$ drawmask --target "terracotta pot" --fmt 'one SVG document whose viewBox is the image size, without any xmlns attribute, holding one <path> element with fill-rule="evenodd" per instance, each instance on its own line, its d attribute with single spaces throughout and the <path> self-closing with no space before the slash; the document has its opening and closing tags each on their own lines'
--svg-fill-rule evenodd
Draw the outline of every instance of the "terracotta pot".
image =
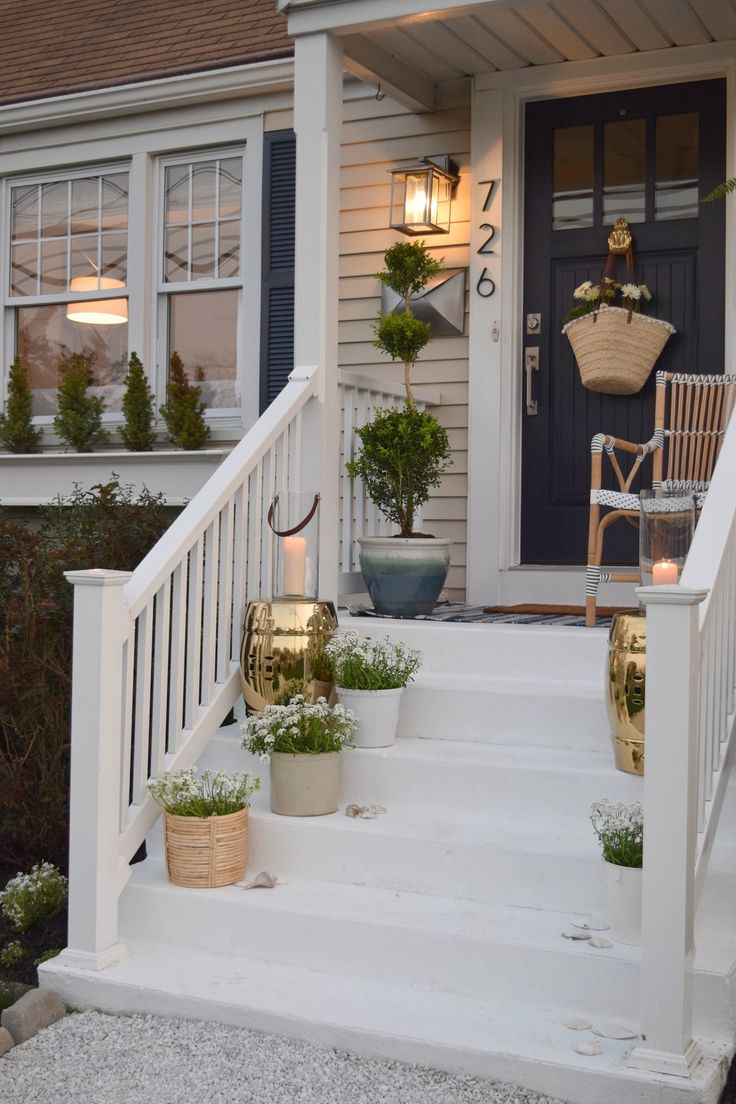
<svg viewBox="0 0 736 1104">
<path fill-rule="evenodd" d="M 338 686 L 337 691 L 341 703 L 358 717 L 359 726 L 354 738 L 355 747 L 376 748 L 394 745 L 398 722 L 401 696 L 404 688 L 381 690 L 359 690 L 349 689 Z"/>
<path fill-rule="evenodd" d="M 339 800 L 340 752 L 314 754 L 304 754 L 272 753 L 270 762 L 271 796 L 271 812 L 286 816 L 317 816 L 336 812 Z"/>
</svg>

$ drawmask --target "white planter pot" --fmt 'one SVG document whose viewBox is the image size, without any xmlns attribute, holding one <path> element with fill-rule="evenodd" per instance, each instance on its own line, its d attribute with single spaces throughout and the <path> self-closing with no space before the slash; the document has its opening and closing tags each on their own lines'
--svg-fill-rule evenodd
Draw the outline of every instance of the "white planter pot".
<svg viewBox="0 0 736 1104">
<path fill-rule="evenodd" d="M 403 688 L 383 690 L 354 690 L 337 686 L 337 691 L 340 702 L 358 717 L 359 725 L 354 740 L 356 746 L 367 748 L 385 747 L 394 744 L 399 716 L 400 702 Z"/>
<path fill-rule="evenodd" d="M 604 862 L 607 882 L 608 902 L 608 917 L 611 937 L 618 942 L 626 944 L 639 946 L 641 942 L 642 876 L 642 868 L 623 867 Z"/>
</svg>

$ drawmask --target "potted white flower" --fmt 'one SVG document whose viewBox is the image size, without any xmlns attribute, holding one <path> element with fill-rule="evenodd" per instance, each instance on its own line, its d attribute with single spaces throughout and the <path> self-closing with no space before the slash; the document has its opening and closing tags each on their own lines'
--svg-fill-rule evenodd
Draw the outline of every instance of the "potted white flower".
<svg viewBox="0 0 736 1104">
<path fill-rule="evenodd" d="M 295 695 L 287 705 L 268 705 L 261 717 L 250 718 L 243 726 L 244 735 L 241 746 L 270 764 L 271 810 L 277 814 L 291 816 L 312 816 L 336 812 L 339 798 L 340 754 L 343 746 L 351 746 L 357 723 L 352 713 L 339 704 L 331 708 L 323 697 L 315 703 L 308 703 L 302 695 Z"/>
<path fill-rule="evenodd" d="M 149 795 L 165 810 L 165 843 L 167 870 L 172 884 L 193 888 L 210 888 L 233 884 L 245 877 L 249 797 L 261 787 L 260 779 L 247 773 L 206 770 L 197 778 L 197 767 L 162 773 L 148 784 Z"/>
<path fill-rule="evenodd" d="M 641 803 L 613 803 L 607 799 L 593 804 L 591 808 L 591 822 L 602 847 L 608 893 L 609 924 L 612 937 L 619 942 L 632 945 L 640 945 L 641 937 L 642 870 L 643 856 L 643 811 Z"/>
<path fill-rule="evenodd" d="M 399 715 L 401 695 L 421 664 L 421 652 L 386 638 L 382 641 L 374 640 L 369 636 L 361 637 L 355 632 L 346 632 L 333 637 L 325 649 L 331 661 L 339 700 L 355 714 L 359 722 L 355 740 L 356 746 L 374 748 L 394 744 Z"/>
</svg>

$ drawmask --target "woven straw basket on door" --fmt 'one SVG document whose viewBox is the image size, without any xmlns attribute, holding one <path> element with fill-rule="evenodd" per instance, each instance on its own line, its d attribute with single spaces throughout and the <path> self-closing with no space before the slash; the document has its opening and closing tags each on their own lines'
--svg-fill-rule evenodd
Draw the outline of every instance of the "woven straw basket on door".
<svg viewBox="0 0 736 1104">
<path fill-rule="evenodd" d="M 170 881 L 175 885 L 193 888 L 211 888 L 229 885 L 242 880 L 245 876 L 248 817 L 248 808 L 233 813 L 205 818 L 165 814 L 166 861 Z"/>
<path fill-rule="evenodd" d="M 570 321 L 563 328 L 562 333 L 568 337 L 577 362 L 582 383 L 588 389 L 609 394 L 628 395 L 638 393 L 646 382 L 669 337 L 676 332 L 670 323 L 621 308 L 603 306 L 598 311 Z"/>
</svg>

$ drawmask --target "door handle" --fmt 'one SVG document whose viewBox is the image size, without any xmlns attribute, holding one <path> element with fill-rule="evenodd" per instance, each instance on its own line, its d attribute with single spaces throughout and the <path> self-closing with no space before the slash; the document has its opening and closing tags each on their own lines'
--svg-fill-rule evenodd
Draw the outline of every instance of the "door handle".
<svg viewBox="0 0 736 1104">
<path fill-rule="evenodd" d="M 539 371 L 539 351 L 538 347 L 529 347 L 524 349 L 524 361 L 526 381 L 526 412 L 527 416 L 536 416 L 538 413 L 538 402 L 533 396 L 533 379 L 534 373 Z"/>
</svg>

